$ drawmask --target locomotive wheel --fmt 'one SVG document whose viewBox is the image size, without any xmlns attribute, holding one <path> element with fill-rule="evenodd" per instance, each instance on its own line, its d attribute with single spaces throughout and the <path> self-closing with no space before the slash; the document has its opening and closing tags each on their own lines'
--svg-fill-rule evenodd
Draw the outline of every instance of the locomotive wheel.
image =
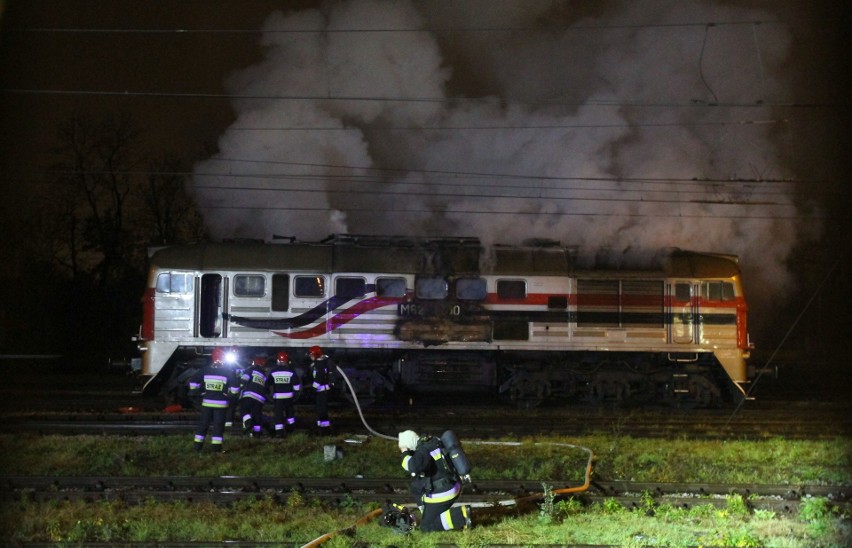
<svg viewBox="0 0 852 548">
<path fill-rule="evenodd" d="M 716 406 L 721 402 L 721 395 L 719 389 L 711 379 L 701 374 L 691 374 L 685 386 L 689 391 L 675 394 L 670 394 L 670 401 L 673 406 L 684 409 L 701 408 L 708 408 Z"/>
<path fill-rule="evenodd" d="M 349 369 L 345 372 L 356 392 L 354 397 L 346 383 L 340 383 L 340 387 L 343 397 L 349 402 L 354 404 L 357 396 L 357 403 L 362 407 L 367 407 L 378 401 L 384 399 L 388 392 L 392 392 L 393 388 L 391 383 L 378 373 L 373 371 Z"/>
<path fill-rule="evenodd" d="M 690 379 L 689 388 L 689 392 L 696 406 L 704 408 L 713 406 L 718 402 L 719 394 L 719 390 L 711 380 L 704 376 L 695 376 Z"/>
<path fill-rule="evenodd" d="M 528 409 L 537 407 L 543 403 L 550 393 L 550 386 L 548 380 L 532 375 L 524 375 L 515 379 L 511 386 L 510 393 L 510 399 L 520 408 L 524 408 Z"/>
<path fill-rule="evenodd" d="M 601 362 L 601 369 L 594 377 L 590 389 L 590 394 L 593 400 L 599 403 L 606 403 L 621 404 L 628 400 L 631 396 L 631 390 L 629 382 L 625 380 L 622 374 L 616 371 L 608 371 L 606 368 L 610 366 L 609 362 Z"/>
</svg>

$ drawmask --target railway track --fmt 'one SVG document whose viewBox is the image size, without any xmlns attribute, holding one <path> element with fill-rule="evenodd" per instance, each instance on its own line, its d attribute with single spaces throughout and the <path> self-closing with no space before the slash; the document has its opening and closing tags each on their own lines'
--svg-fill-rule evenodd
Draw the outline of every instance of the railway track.
<svg viewBox="0 0 852 548">
<path fill-rule="evenodd" d="M 0 496 L 4 502 L 25 501 L 41 502 L 70 500 L 87 502 L 118 501 L 129 504 L 139 504 L 147 501 L 168 502 L 229 504 L 248 499 L 271 499 L 284 503 L 294 494 L 323 501 L 330 504 L 358 501 L 364 503 L 411 503 L 407 480 L 348 478 L 344 479 L 244 477 L 47 477 L 7 476 L 0 478 Z M 789 514 L 797 513 L 799 502 L 806 497 L 825 497 L 837 504 L 848 504 L 852 498 L 852 486 L 729 485 L 693 483 L 593 482 L 590 488 L 573 496 L 587 505 L 611 498 L 627 508 L 648 508 L 650 504 L 665 504 L 682 508 L 708 504 L 720 507 L 726 507 L 729 495 L 741 495 L 751 508 Z M 567 486 L 549 480 L 501 480 L 474 482 L 466 485 L 460 502 L 495 506 L 520 499 L 537 500 L 535 495 L 543 495 L 544 485 L 556 490 Z"/>
<path fill-rule="evenodd" d="M 656 410 L 635 410 L 579 408 L 531 410 L 510 413 L 503 409 L 491 407 L 454 405 L 437 409 L 368 409 L 365 414 L 370 427 L 378 431 L 392 433 L 409 428 L 414 428 L 424 432 L 437 431 L 451 424 L 462 436 L 491 437 L 509 435 L 571 435 L 600 434 L 653 438 L 740 439 L 764 439 L 778 437 L 789 439 L 825 439 L 851 435 L 852 431 L 852 416 L 847 406 L 790 405 L 782 409 L 748 409 L 734 413 L 730 410 L 694 410 L 678 413 Z M 190 411 L 172 413 L 131 410 L 134 412 L 48 413 L 25 413 L 7 414 L 0 425 L 0 432 L 31 432 L 45 434 L 116 434 L 141 435 L 186 432 L 195 428 L 198 413 Z M 365 430 L 361 420 L 352 408 L 338 407 L 331 416 L 338 431 L 357 432 Z M 312 408 L 299 408 L 297 428 L 307 429 L 313 414 Z"/>
</svg>

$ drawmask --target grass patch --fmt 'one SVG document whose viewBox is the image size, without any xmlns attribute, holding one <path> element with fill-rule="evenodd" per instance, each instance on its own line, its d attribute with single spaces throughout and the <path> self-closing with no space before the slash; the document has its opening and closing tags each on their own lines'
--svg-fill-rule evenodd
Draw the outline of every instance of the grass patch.
<svg viewBox="0 0 852 548">
<path fill-rule="evenodd" d="M 399 536 L 373 521 L 332 539 L 326 546 L 417 546 L 454 545 L 458 546 L 564 544 L 602 544 L 624 546 L 758 546 L 762 547 L 825 546 L 846 546 L 852 538 L 848 519 L 831 510 L 817 518 L 823 525 L 817 528 L 810 519 L 729 512 L 707 505 L 697 505 L 687 510 L 660 505 L 652 517 L 642 509 L 628 510 L 611 501 L 585 507 L 573 498 L 555 502 L 551 519 L 545 522 L 533 507 L 498 512 L 488 508 L 474 510 L 475 527 L 471 530 L 443 533 L 424 533 L 416 531 L 407 536 Z M 300 545 L 329 532 L 347 528 L 376 507 L 362 504 L 331 506 L 309 501 L 299 504 L 281 503 L 262 498 L 238 503 L 228 507 L 205 503 L 151 503 L 129 506 L 116 502 L 83 503 L 63 502 L 36 504 L 21 502 L 8 505 L 1 520 L 5 531 L 11 531 L 5 542 L 91 543 L 152 542 L 221 542 L 232 541 L 265 542 Z"/>
<path fill-rule="evenodd" d="M 594 477 L 606 481 L 690 482 L 785 484 L 849 484 L 852 448 L 846 439 L 808 441 L 775 439 L 751 441 L 652 440 L 626 437 L 586 436 L 568 440 L 561 438 L 528 439 L 519 447 L 476 444 L 474 440 L 462 441 L 475 468 L 474 475 L 478 480 L 501 479 L 539 480 L 573 482 L 583 480 L 587 455 L 582 451 L 546 444 L 567 442 L 591 448 L 595 453 Z M 298 432 L 284 440 L 260 439 L 226 436 L 224 455 L 193 452 L 191 434 L 133 437 L 101 435 L 0 435 L 0 465 L 5 475 L 68 476 L 151 476 L 174 475 L 208 476 L 229 475 L 282 477 L 401 477 L 397 444 L 378 438 L 367 438 L 357 444 L 344 443 L 343 439 L 318 438 Z M 336 444 L 344 451 L 344 458 L 324 463 L 323 445 Z"/>
<path fill-rule="evenodd" d="M 554 497 L 551 490 L 584 480 L 585 452 L 546 444 L 566 442 L 591 448 L 596 454 L 594 474 L 598 480 L 808 484 L 850 484 L 850 449 L 848 440 L 790 441 L 779 439 L 744 441 L 649 440 L 599 435 L 568 439 L 556 438 L 528 440 L 519 448 L 463 442 L 474 469 L 474 479 L 541 479 L 547 497 L 520 508 L 478 508 L 474 513 L 475 527 L 470 531 L 399 536 L 373 522 L 329 542 L 326 546 L 426 546 L 444 544 L 479 546 L 490 544 L 607 544 L 623 546 L 843 546 L 852 544 L 849 515 L 830 501 L 820 498 L 804 499 L 798 516 L 780 516 L 770 511 L 754 511 L 743 497 L 731 494 L 724 509 L 701 503 L 686 509 L 659 503 L 647 492 L 638 508 L 626 509 L 611 499 L 586 506 L 580 499 Z M 190 434 L 135 437 L 114 436 L 0 435 L 0 464 L 5 475 L 68 476 L 221 476 L 404 478 L 395 442 L 372 437 L 353 445 L 340 438 L 314 438 L 300 432 L 282 440 L 226 436 L 225 454 L 194 453 Z M 118 501 L 93 503 L 69 502 L 34 503 L 23 498 L 5 505 L 2 517 L 3 542 L 89 543 L 94 542 L 217 542 L 236 540 L 300 545 L 327 532 L 344 529 L 376 507 L 346 496 L 333 507 L 295 492 L 281 500 L 265 497 L 241 501 L 228 507 L 204 503 L 153 503 L 127 505 Z M 325 463 L 323 445 L 335 444 L 343 449 L 344 458 Z"/>
</svg>

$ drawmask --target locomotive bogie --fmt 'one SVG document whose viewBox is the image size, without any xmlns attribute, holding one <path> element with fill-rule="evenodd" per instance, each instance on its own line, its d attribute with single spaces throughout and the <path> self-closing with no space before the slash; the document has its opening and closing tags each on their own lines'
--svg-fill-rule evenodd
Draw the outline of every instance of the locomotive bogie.
<svg viewBox="0 0 852 548">
<path fill-rule="evenodd" d="M 554 246 L 482 246 L 474 239 L 399 241 L 387 238 L 341 237 L 323 244 L 212 244 L 167 248 L 153 254 L 139 338 L 145 375 L 176 378 L 214 346 L 242 348 L 245 359 L 285 347 L 298 357 L 309 346 L 322 345 L 371 397 L 395 390 L 493 391 L 520 401 L 541 401 L 558 398 L 624 401 L 636 399 L 715 402 L 726 392 L 719 384 L 733 384 L 743 395 L 748 379 L 747 308 L 736 259 L 729 256 L 673 251 L 653 270 L 575 269 L 572 250 Z"/>
</svg>

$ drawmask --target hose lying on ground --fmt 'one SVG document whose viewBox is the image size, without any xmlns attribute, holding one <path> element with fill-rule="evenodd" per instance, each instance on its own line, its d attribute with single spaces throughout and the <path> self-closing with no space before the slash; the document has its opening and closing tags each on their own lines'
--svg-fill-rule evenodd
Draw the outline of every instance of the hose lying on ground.
<svg viewBox="0 0 852 548">
<path fill-rule="evenodd" d="M 585 472 L 585 480 L 582 485 L 551 490 L 552 495 L 561 495 L 586 491 L 590 486 L 594 454 L 590 449 L 583 446 L 564 443 L 537 442 L 533 445 L 546 445 L 578 449 L 586 452 L 588 456 Z M 356 527 L 366 524 L 382 514 L 383 509 L 376 509 L 361 517 L 349 527 L 336 531 L 327 533 L 302 546 L 302 548 L 313 548 L 339 535 L 351 533 Z M 510 506 L 525 503 L 544 498 L 545 492 L 522 497 L 494 502 L 495 501 L 466 502 L 465 505 L 481 508 L 500 506 Z M 338 365 L 337 370 L 341 374 L 349 389 L 363 425 L 373 435 L 386 439 L 396 441 L 397 437 L 381 434 L 370 427 L 365 419 L 353 387 L 349 379 Z M 506 442 L 467 440 L 466 444 L 511 446 L 518 447 L 522 446 L 523 442 Z M 404 505 L 413 509 L 414 504 Z"/>
</svg>

